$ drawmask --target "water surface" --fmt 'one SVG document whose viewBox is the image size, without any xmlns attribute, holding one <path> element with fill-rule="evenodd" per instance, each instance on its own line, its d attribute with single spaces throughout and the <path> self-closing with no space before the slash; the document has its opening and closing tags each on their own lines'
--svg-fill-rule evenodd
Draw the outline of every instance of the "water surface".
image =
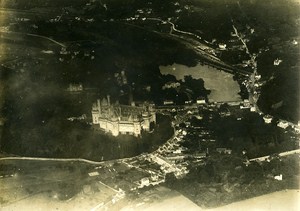
<svg viewBox="0 0 300 211">
<path fill-rule="evenodd" d="M 240 92 L 240 88 L 237 82 L 233 80 L 233 75 L 225 72 L 224 71 L 220 71 L 207 65 L 203 65 L 199 64 L 194 67 L 188 67 L 184 65 L 176 64 L 166 66 L 161 66 L 159 67 L 162 74 L 167 75 L 165 74 L 170 74 L 175 76 L 177 80 L 183 80 L 185 75 L 190 75 L 196 79 L 202 78 L 204 81 L 205 88 L 211 90 L 211 93 L 208 98 L 210 102 L 219 102 L 238 101 L 242 99 L 238 93 Z"/>
</svg>

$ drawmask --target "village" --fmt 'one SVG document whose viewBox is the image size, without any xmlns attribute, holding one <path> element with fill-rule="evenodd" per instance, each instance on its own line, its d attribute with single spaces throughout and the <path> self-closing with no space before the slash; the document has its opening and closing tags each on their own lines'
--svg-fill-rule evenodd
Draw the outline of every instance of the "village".
<svg viewBox="0 0 300 211">
<path fill-rule="evenodd" d="M 207 158 L 211 155 L 239 157 L 244 160 L 244 165 L 247 166 L 253 162 L 269 162 L 274 159 L 279 159 L 274 154 L 268 155 L 261 158 L 256 158 L 248 157 L 246 148 L 240 151 L 236 151 L 225 145 L 219 145 L 217 135 L 210 128 L 205 126 L 212 122 L 216 116 L 223 118 L 233 117 L 237 121 L 241 121 L 244 117 L 245 113 L 254 113 L 248 101 L 226 103 L 226 109 L 224 109 L 224 103 L 215 103 L 209 104 L 199 101 L 198 104 L 182 106 L 161 106 L 155 111 L 172 116 L 172 124 L 174 128 L 174 135 L 156 150 L 151 153 L 147 153 L 131 158 L 126 158 L 114 161 L 108 161 L 96 167 L 88 173 L 89 177 L 99 181 L 117 190 L 116 193 L 123 196 L 142 191 L 147 187 L 152 187 L 161 184 L 163 185 L 170 174 L 174 175 L 178 179 L 184 178 L 188 174 L 190 170 L 200 166 L 205 166 Z M 285 133 L 291 134 L 291 141 L 296 149 L 298 149 L 299 143 L 298 135 L 299 133 L 299 125 L 294 125 L 278 119 L 274 124 L 273 119 L 270 115 L 264 115 L 260 117 L 263 119 L 265 125 L 273 124 Z M 291 150 L 290 152 L 280 154 L 280 156 L 288 156 L 299 152 L 299 150 Z M 275 180 L 282 180 L 282 174 L 274 175 Z M 113 205 L 116 201 L 116 197 L 112 197 Z"/>
</svg>

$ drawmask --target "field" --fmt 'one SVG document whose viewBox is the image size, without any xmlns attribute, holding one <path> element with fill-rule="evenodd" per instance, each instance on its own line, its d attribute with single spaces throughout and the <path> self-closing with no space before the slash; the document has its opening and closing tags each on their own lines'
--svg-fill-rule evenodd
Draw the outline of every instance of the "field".
<svg viewBox="0 0 300 211">
<path fill-rule="evenodd" d="M 300 194 L 299 190 L 285 190 L 283 191 L 275 192 L 273 193 L 264 195 L 246 200 L 239 202 L 234 203 L 214 209 L 209 209 L 212 211 L 220 211 L 241 210 L 247 211 L 258 210 L 268 210 L 277 211 L 286 210 L 295 211 L 299 210 L 300 206 L 299 200 Z"/>
</svg>

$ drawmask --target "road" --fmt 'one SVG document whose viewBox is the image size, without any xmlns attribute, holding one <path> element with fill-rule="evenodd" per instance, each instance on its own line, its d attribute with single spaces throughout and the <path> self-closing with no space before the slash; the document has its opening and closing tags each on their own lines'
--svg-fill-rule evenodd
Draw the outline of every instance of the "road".
<svg viewBox="0 0 300 211">
<path fill-rule="evenodd" d="M 7 160 L 24 160 L 41 161 L 50 161 L 67 162 L 82 162 L 95 165 L 103 164 L 105 161 L 98 162 L 80 158 L 47 158 L 29 157 L 2 157 L 4 158 L 0 158 L 0 161 Z"/>
<path fill-rule="evenodd" d="M 279 157 L 282 157 L 294 154 L 300 154 L 300 149 L 296 149 L 298 150 L 294 150 L 283 152 L 278 154 Z M 269 159 L 270 155 L 266 156 L 264 156 L 256 158 L 249 159 L 249 162 L 254 161 L 267 161 L 265 160 Z"/>
<path fill-rule="evenodd" d="M 33 37 L 35 37 L 47 40 L 61 47 L 66 47 L 66 45 L 53 39 L 49 37 L 44 36 L 30 33 L 23 33 L 19 32 L 7 31 L 1 30 L 0 33 L 4 33 L 17 35 L 23 35 Z"/>
<path fill-rule="evenodd" d="M 250 83 L 248 84 L 251 85 L 247 87 L 249 95 L 249 99 L 250 103 L 255 107 L 257 113 L 262 113 L 257 105 L 257 103 L 259 96 L 258 97 L 256 93 L 255 95 L 255 85 L 257 73 L 257 63 L 256 58 L 257 60 L 257 55 L 250 53 L 249 49 L 246 42 L 238 31 L 234 24 L 232 24 L 235 34 L 242 43 L 245 48 L 246 53 L 249 55 L 250 59 L 250 65 L 252 66 L 253 72 L 249 77 L 249 79 L 248 79 Z M 233 20 L 232 21 L 233 23 Z"/>
</svg>

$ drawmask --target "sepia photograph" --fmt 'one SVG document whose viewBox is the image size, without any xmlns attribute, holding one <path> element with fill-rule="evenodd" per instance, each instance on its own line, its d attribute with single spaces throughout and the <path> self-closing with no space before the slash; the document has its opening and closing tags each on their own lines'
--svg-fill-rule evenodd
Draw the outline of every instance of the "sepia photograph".
<svg viewBox="0 0 300 211">
<path fill-rule="evenodd" d="M 0 211 L 224 211 L 300 211 L 300 4 L 300 0 L 0 0 Z"/>
</svg>

